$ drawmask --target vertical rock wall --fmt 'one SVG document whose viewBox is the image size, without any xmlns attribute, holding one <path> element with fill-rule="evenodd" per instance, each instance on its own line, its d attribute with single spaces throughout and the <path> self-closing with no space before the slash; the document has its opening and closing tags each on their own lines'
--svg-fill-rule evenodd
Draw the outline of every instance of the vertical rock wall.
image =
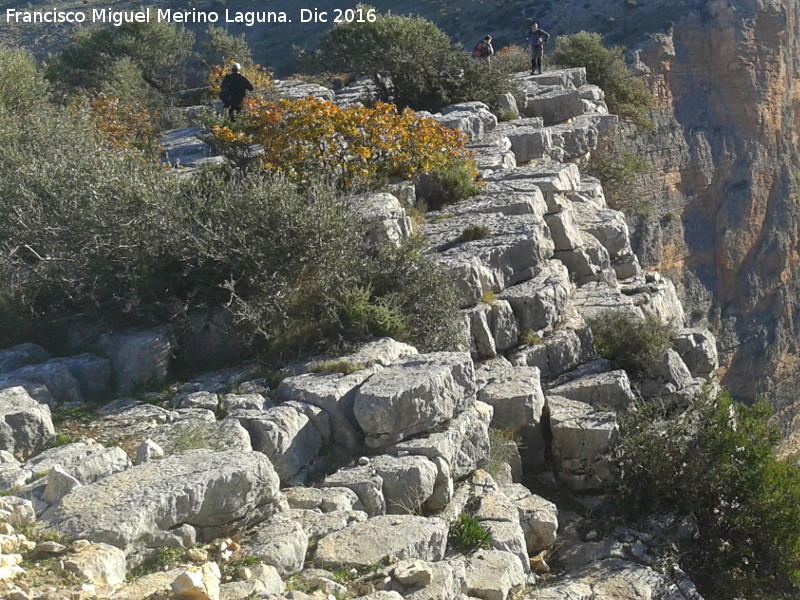
<svg viewBox="0 0 800 600">
<path fill-rule="evenodd" d="M 800 361 L 796 355 L 800 329 L 797 317 L 799 292 L 797 251 L 800 217 L 798 194 L 800 155 L 796 150 L 800 121 L 800 44 L 797 33 L 800 5 L 790 0 L 711 1 L 687 13 L 668 33 L 655 35 L 637 51 L 637 65 L 654 92 L 656 129 L 635 141 L 636 150 L 650 157 L 656 166 L 639 191 L 656 207 L 654 218 L 640 221 L 635 228 L 635 246 L 642 265 L 657 269 L 677 282 L 690 315 L 699 320 L 704 314 L 718 331 L 723 362 L 728 366 L 723 382 L 736 396 L 747 397 L 768 393 L 778 409 L 787 409 L 800 386 Z"/>
</svg>

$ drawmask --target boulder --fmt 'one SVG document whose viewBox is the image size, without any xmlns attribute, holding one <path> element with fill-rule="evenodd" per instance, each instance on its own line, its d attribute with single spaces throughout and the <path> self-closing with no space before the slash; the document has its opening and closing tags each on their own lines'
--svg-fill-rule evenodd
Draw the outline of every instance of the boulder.
<svg viewBox="0 0 800 600">
<path fill-rule="evenodd" d="M 370 465 L 383 480 L 382 490 L 387 506 L 387 514 L 416 514 L 420 511 L 422 506 L 433 494 L 438 472 L 437 466 L 425 457 L 412 455 L 400 457 L 385 455 L 372 458 Z"/>
<path fill-rule="evenodd" d="M 488 430 L 493 411 L 490 405 L 477 401 L 474 405 L 448 422 L 446 428 L 442 431 L 417 436 L 386 449 L 389 452 L 407 452 L 412 455 L 424 456 L 432 460 L 438 457 L 444 459 L 449 467 L 453 479 L 458 480 L 485 464 L 488 459 L 489 445 Z"/>
<path fill-rule="evenodd" d="M 543 265 L 540 273 L 529 281 L 508 288 L 499 295 L 499 299 L 507 301 L 511 307 L 522 331 L 528 330 L 535 331 L 553 324 L 559 319 L 570 296 L 572 289 L 568 271 L 564 265 L 557 261 L 549 261 Z"/>
<path fill-rule="evenodd" d="M 557 331 L 545 340 L 545 345 L 547 353 L 547 362 L 549 369 L 549 377 L 554 378 L 574 368 L 591 360 L 596 356 L 596 352 L 591 330 L 580 317 L 567 320 L 566 327 Z"/>
<path fill-rule="evenodd" d="M 497 127 L 498 119 L 489 109 L 487 105 L 481 102 L 464 102 L 445 107 L 441 112 L 441 116 L 435 118 L 438 122 L 452 129 L 459 129 L 465 133 L 470 140 L 480 139 L 484 134 L 492 131 Z"/>
<path fill-rule="evenodd" d="M 27 365 L 41 363 L 48 361 L 50 357 L 49 353 L 42 347 L 36 344 L 28 343 L 24 343 L 5 349 L 0 350 L 0 374 L 8 373 Z"/>
<path fill-rule="evenodd" d="M 563 150 L 565 160 L 583 157 L 597 148 L 599 139 L 598 130 L 593 121 L 586 119 L 577 119 L 571 123 L 562 125 L 556 125 L 549 127 L 553 147 Z M 582 102 L 582 110 L 587 110 L 586 103 Z"/>
<path fill-rule="evenodd" d="M 401 559 L 408 558 L 416 558 L 425 561 L 438 561 L 443 558 L 446 546 L 449 527 L 446 521 L 436 518 L 427 518 L 408 515 L 386 515 L 373 518 L 327 536 L 319 541 L 314 561 L 323 568 L 337 568 L 342 566 L 364 568 L 379 562 L 386 556 L 394 556 Z"/>
<path fill-rule="evenodd" d="M 585 110 L 581 98 L 580 92 L 576 89 L 558 89 L 535 95 L 527 94 L 527 105 L 523 111 L 526 117 L 541 117 L 545 125 L 552 125 L 583 114 Z"/>
<path fill-rule="evenodd" d="M 517 163 L 514 153 L 510 150 L 505 150 L 497 147 L 489 146 L 482 146 L 475 159 L 476 167 L 480 173 L 490 173 L 499 170 L 511 169 L 516 167 Z"/>
<path fill-rule="evenodd" d="M 570 251 L 583 246 L 583 241 L 579 227 L 575 220 L 574 213 L 570 205 L 564 201 L 558 204 L 556 211 L 547 213 L 544 218 L 550 230 L 554 243 L 555 252 L 564 251 Z"/>
<path fill-rule="evenodd" d="M 541 378 L 549 378 L 549 373 L 548 354 L 547 347 L 543 342 L 537 344 L 520 346 L 511 351 L 508 355 L 508 359 L 514 367 L 535 367 L 539 369 Z"/>
<path fill-rule="evenodd" d="M 492 310 L 490 306 L 482 301 L 474 306 L 462 311 L 465 320 L 469 331 L 470 347 L 471 356 L 475 359 L 494 357 L 497 353 L 494 337 L 491 330 L 491 320 Z"/>
<path fill-rule="evenodd" d="M 45 402 L 54 408 L 57 404 L 68 403 L 81 403 L 84 399 L 78 382 L 72 374 L 67 366 L 56 361 L 50 361 L 42 364 L 27 365 L 9 373 L 0 376 L 0 388 L 8 388 L 14 386 L 26 387 L 25 382 L 45 386 L 50 395 L 42 397 L 33 396 L 38 400 Z"/>
<path fill-rule="evenodd" d="M 220 600 L 220 592 L 221 574 L 218 565 L 214 562 L 198 566 L 190 566 L 171 583 L 172 597 L 175 600 Z"/>
<path fill-rule="evenodd" d="M 411 221 L 397 198 L 389 193 L 375 193 L 362 195 L 353 199 L 352 207 L 356 215 L 363 219 L 369 224 L 366 235 L 370 242 L 376 244 L 387 242 L 391 243 L 398 247 L 409 238 L 413 230 Z"/>
<path fill-rule="evenodd" d="M 366 443 L 373 447 L 384 447 L 443 423 L 464 410 L 474 401 L 475 385 L 473 365 L 468 353 L 436 353 L 403 358 L 369 378 L 357 391 L 354 402 L 354 412 L 356 419 L 366 435 Z"/>
<path fill-rule="evenodd" d="M 349 488 L 358 498 L 358 502 L 352 505 L 354 510 L 362 510 L 370 516 L 382 515 L 386 513 L 386 502 L 382 492 L 383 484 L 383 479 L 368 466 L 361 466 L 341 469 L 325 478 L 319 485 L 324 488 Z"/>
<path fill-rule="evenodd" d="M 354 491 L 346 487 L 312 488 L 297 487 L 284 489 L 283 493 L 289 506 L 293 509 L 318 510 L 324 513 L 331 512 L 352 511 L 359 499 Z"/>
<path fill-rule="evenodd" d="M 465 199 L 454 205 L 449 205 L 440 211 L 428 213 L 428 220 L 432 221 L 440 219 L 447 220 L 455 216 L 471 214 L 475 215 L 493 213 L 508 216 L 531 215 L 538 219 L 542 218 L 547 211 L 547 205 L 539 188 L 535 187 L 528 191 L 523 193 L 499 191 L 480 195 Z"/>
<path fill-rule="evenodd" d="M 5 450 L 20 457 L 25 458 L 42 450 L 55 435 L 49 407 L 41 404 L 35 400 L 21 387 L 11 387 L 0 390 L 0 450 Z"/>
<path fill-rule="evenodd" d="M 33 506 L 30 500 L 21 498 L 14 496 L 0 496 L 0 521 L 5 522 L 16 528 L 20 528 L 31 525 L 35 522 L 36 518 Z"/>
<path fill-rule="evenodd" d="M 50 470 L 47 476 L 47 483 L 41 499 L 50 504 L 56 504 L 74 488 L 81 486 L 80 482 L 66 472 L 59 466 L 55 465 Z"/>
<path fill-rule="evenodd" d="M 622 212 L 581 203 L 573 203 L 576 219 L 581 229 L 589 233 L 597 239 L 607 250 L 611 259 L 614 260 L 631 252 L 630 235 L 625 217 Z"/>
<path fill-rule="evenodd" d="M 514 484 L 510 486 L 505 486 L 500 489 L 509 499 L 518 512 L 518 518 L 524 534 L 528 555 L 533 556 L 555 544 L 559 525 L 558 516 L 558 510 L 555 504 L 543 498 L 532 493 L 522 485 Z"/>
<path fill-rule="evenodd" d="M 478 394 L 478 399 L 493 407 L 492 426 L 498 429 L 509 429 L 516 430 L 525 426 L 534 425 L 539 422 L 544 404 L 544 397 L 541 386 L 539 369 L 535 367 L 517 367 L 508 372 L 506 376 L 486 385 Z"/>
<path fill-rule="evenodd" d="M 99 343 L 104 353 L 110 360 L 118 394 L 131 394 L 136 388 L 146 385 L 156 385 L 165 382 L 171 356 L 172 346 L 169 336 L 165 330 L 156 329 L 152 330 L 128 330 L 102 336 Z"/>
<path fill-rule="evenodd" d="M 596 410 L 588 404 L 574 401 L 548 394 L 547 407 L 552 438 L 552 455 L 558 478 L 574 491 L 597 490 L 610 486 L 615 480 L 615 474 L 612 462 L 608 455 L 618 439 L 618 428 L 614 414 Z"/>
<path fill-rule="evenodd" d="M 265 564 L 274 567 L 281 577 L 287 577 L 302 570 L 305 559 L 309 538 L 302 526 L 295 521 L 283 519 L 275 519 L 260 526 L 244 545 L 246 555 L 254 557 Z"/>
<path fill-rule="evenodd" d="M 541 119 L 523 119 L 501 124 L 497 134 L 507 137 L 510 142 L 511 148 L 517 163 L 521 164 L 547 156 L 552 148 L 552 140 L 549 129 L 543 127 Z"/>
<path fill-rule="evenodd" d="M 563 579 L 545 588 L 537 589 L 535 593 L 524 595 L 523 600 L 561 600 L 567 598 L 613 598 L 617 600 L 639 600 L 645 598 L 657 598 L 661 600 L 703 600 L 687 576 L 674 577 L 683 573 L 677 565 L 672 576 L 658 571 L 648 566 L 617 557 L 595 561 L 584 568 L 570 574 Z"/>
<path fill-rule="evenodd" d="M 688 328 L 680 331 L 673 342 L 673 347 L 679 354 L 693 376 L 707 378 L 719 367 L 718 356 L 715 337 L 708 329 L 694 328 Z"/>
<path fill-rule="evenodd" d="M 622 370 L 618 370 L 605 373 L 591 374 L 573 380 L 554 387 L 549 390 L 548 395 L 559 396 L 588 404 L 596 408 L 617 411 L 626 410 L 632 406 L 635 401 L 635 397 L 631 389 L 630 382 L 626 372 Z"/>
<path fill-rule="evenodd" d="M 469 306 L 481 299 L 484 292 L 491 290 L 498 291 L 527 279 L 553 254 L 553 244 L 549 230 L 543 222 L 528 215 L 474 214 L 463 214 L 442 221 L 425 223 L 419 230 L 425 236 L 437 259 L 449 269 L 452 265 L 460 275 L 462 271 L 468 270 L 463 264 L 473 264 L 483 269 L 482 274 L 472 275 L 473 285 L 462 284 L 461 306 Z M 483 235 L 474 235 L 465 241 L 462 236 L 467 233 L 476 231 Z"/>
<path fill-rule="evenodd" d="M 125 554 L 120 549 L 110 545 L 101 543 L 88 543 L 81 546 L 80 550 L 70 553 L 63 558 L 64 570 L 75 574 L 80 577 L 84 578 L 97 585 L 112 586 L 126 582 L 126 561 Z"/>
<path fill-rule="evenodd" d="M 219 397 L 217 394 L 205 391 L 199 391 L 176 395 L 172 401 L 172 406 L 176 408 L 186 409 L 191 408 L 199 408 L 216 412 L 219 405 Z"/>
<path fill-rule="evenodd" d="M 642 309 L 635 305 L 631 298 L 616 289 L 603 282 L 592 282 L 577 288 L 572 299 L 574 305 L 581 316 L 587 320 L 595 319 L 603 316 L 603 314 L 610 311 L 626 313 L 630 318 L 644 320 Z"/>
<path fill-rule="evenodd" d="M 190 168 L 199 166 L 206 163 L 213 158 L 214 152 L 210 145 L 201 139 L 205 134 L 204 129 L 198 126 L 189 127 L 171 130 L 161 133 L 158 140 L 164 162 L 174 167 L 183 167 Z"/>
<path fill-rule="evenodd" d="M 338 373 L 312 373 L 286 378 L 279 385 L 276 391 L 277 397 L 281 402 L 296 401 L 312 405 L 324 410 L 329 417 L 333 444 L 354 453 L 363 441 L 363 437 L 356 427 L 353 404 L 358 387 L 373 374 L 382 368 L 378 361 L 385 360 L 378 354 L 371 357 L 366 352 L 360 356 L 347 357 L 340 359 L 352 365 L 365 365 L 364 369 L 346 375 Z M 370 361 L 377 361 L 372 366 L 366 366 Z"/>
<path fill-rule="evenodd" d="M 156 549 L 176 541 L 170 530 L 181 525 L 196 529 L 199 540 L 209 540 L 265 519 L 282 510 L 278 478 L 268 459 L 264 455 L 254 452 L 191 450 L 159 461 L 143 464 L 75 489 L 42 516 L 42 520 L 50 528 L 64 535 L 110 544 L 124 550 L 131 564 L 137 564 Z"/>
<path fill-rule="evenodd" d="M 366 513 L 362 511 L 336 511 L 324 513 L 317 510 L 292 509 L 290 512 L 290 518 L 301 526 L 303 530 L 311 541 L 316 541 L 332 533 L 346 528 L 355 523 L 364 521 L 368 518 Z"/>
<path fill-rule="evenodd" d="M 32 472 L 33 479 L 46 474 L 57 465 L 81 484 L 89 484 L 102 478 L 125 470 L 131 466 L 131 462 L 122 448 L 116 447 L 107 448 L 98 442 L 90 440 L 72 443 L 46 450 L 25 463 L 24 467 Z"/>
<path fill-rule="evenodd" d="M 310 83 L 300 80 L 273 80 L 274 92 L 281 98 L 292 99 L 297 99 L 309 97 L 313 97 L 329 101 L 333 101 L 337 94 L 331 89 L 318 84 Z"/>
<path fill-rule="evenodd" d="M 86 353 L 80 355 L 49 360 L 46 364 L 55 365 L 66 368 L 77 383 L 80 393 L 84 398 L 91 399 L 100 398 L 110 391 L 112 370 L 110 360 Z"/>
<path fill-rule="evenodd" d="M 694 381 L 691 373 L 677 352 L 672 349 L 668 349 L 664 354 L 659 362 L 652 370 L 651 376 L 660 382 L 674 385 L 676 390 L 680 390 L 693 385 Z"/>
<path fill-rule="evenodd" d="M 491 305 L 491 329 L 495 347 L 500 353 L 518 345 L 519 327 L 510 304 L 506 300 L 496 299 Z"/>
<path fill-rule="evenodd" d="M 318 459 L 330 437 L 330 427 L 328 417 L 320 408 L 300 402 L 288 402 L 259 413 L 238 413 L 234 416 L 250 435 L 254 450 L 262 452 L 269 457 L 282 482 L 287 483 L 307 469 Z"/>
<path fill-rule="evenodd" d="M 507 552 L 495 550 L 480 550 L 467 559 L 465 577 L 465 592 L 471 596 L 485 600 L 506 600 L 510 591 L 516 588 L 524 586 L 526 582 L 526 575 L 521 564 L 514 555 Z"/>
</svg>

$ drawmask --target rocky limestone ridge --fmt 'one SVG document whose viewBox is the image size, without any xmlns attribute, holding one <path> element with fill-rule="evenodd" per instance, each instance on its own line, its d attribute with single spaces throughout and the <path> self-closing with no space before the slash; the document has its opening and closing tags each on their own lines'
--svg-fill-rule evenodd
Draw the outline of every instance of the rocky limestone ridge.
<svg viewBox="0 0 800 600">
<path fill-rule="evenodd" d="M 359 367 L 350 374 L 297 371 L 271 390 L 249 365 L 213 372 L 134 399 L 129 393 L 146 382 L 165 382 L 173 360 L 173 341 L 161 329 L 120 331 L 103 337 L 102 356 L 52 357 L 31 344 L 0 350 L 0 492 L 0 587 L 8 598 L 163 598 L 209 600 L 249 598 L 398 598 L 447 600 L 585 597 L 700 599 L 678 564 L 660 569 L 659 539 L 691 530 L 691 523 L 651 523 L 645 532 L 621 528 L 602 533 L 590 529 L 582 518 L 546 499 L 559 486 L 589 506 L 599 506 L 617 475 L 609 454 L 618 437 L 616 412 L 627 410 L 638 395 L 680 401 L 713 381 L 717 363 L 715 338 L 705 329 L 683 329 L 651 380 L 637 381 L 598 358 L 587 319 L 612 309 L 640 319 L 651 313 L 682 327 L 686 318 L 672 282 L 639 266 L 623 215 L 606 207 L 600 181 L 582 176 L 576 162 L 616 128 L 597 87 L 587 85 L 582 68 L 518 77 L 527 99 L 523 106 L 504 99 L 522 117 L 502 123 L 480 102 L 456 105 L 432 117 L 469 134 L 485 184 L 482 194 L 431 215 L 421 228 L 431 254 L 454 274 L 459 285 L 466 345 L 458 351 L 423 354 L 390 338 L 373 342 L 340 360 Z M 404 183 L 363 200 L 364 214 L 374 222 L 374 234 L 400 242 L 411 230 L 404 208 L 425 190 Z M 196 353 L 205 363 L 235 347 L 222 316 L 208 313 L 201 334 L 184 339 L 182 361 Z M 85 437 L 63 446 L 56 443 L 50 408 L 80 407 L 87 398 L 103 403 L 95 421 L 72 428 Z M 455 522 L 467 512 L 492 536 L 478 552 L 461 552 L 454 546 Z M 476 225 L 487 231 L 479 240 L 461 241 L 461 231 Z M 491 430 L 505 430 L 522 444 L 494 439 Z M 490 461 L 491 445 L 505 447 L 504 461 Z M 346 89 L 339 101 L 350 102 L 355 92 Z M 197 133 L 170 133 L 174 141 Z M 201 139 L 188 142 L 205 153 Z"/>
<path fill-rule="evenodd" d="M 723 367 L 722 382 L 734 395 L 749 399 L 763 394 L 772 400 L 787 431 L 796 429 L 796 400 L 799 380 L 797 299 L 800 295 L 796 249 L 798 241 L 797 185 L 800 88 L 798 84 L 800 7 L 789 0 L 735 0 L 731 2 L 713 1 L 694 5 L 672 14 L 673 23 L 636 46 L 632 62 L 649 84 L 655 98 L 654 130 L 635 141 L 632 149 L 655 165 L 638 190 L 642 201 L 654 209 L 654 216 L 634 223 L 633 245 L 641 264 L 672 278 L 693 322 L 711 324 L 718 336 Z"/>
</svg>

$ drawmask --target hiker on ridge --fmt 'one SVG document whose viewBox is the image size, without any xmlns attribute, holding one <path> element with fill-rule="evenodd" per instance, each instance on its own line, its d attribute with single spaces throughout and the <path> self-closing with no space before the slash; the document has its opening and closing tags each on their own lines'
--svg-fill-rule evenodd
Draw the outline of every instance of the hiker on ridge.
<svg viewBox="0 0 800 600">
<path fill-rule="evenodd" d="M 231 122 L 235 122 L 235 115 L 241 111 L 244 99 L 248 91 L 253 91 L 254 88 L 252 84 L 247 78 L 240 74 L 241 66 L 239 63 L 234 63 L 231 67 L 231 72 L 224 77 L 221 83 L 219 99 L 223 102 L 223 112 L 228 108 Z"/>
<path fill-rule="evenodd" d="M 492 44 L 492 38 L 490 35 L 486 35 L 482 41 L 478 42 L 473 51 L 473 56 L 479 58 L 485 58 L 487 62 L 489 61 L 491 56 L 495 53 Z"/>
<path fill-rule="evenodd" d="M 545 44 L 550 40 L 550 34 L 544 31 L 539 29 L 538 23 L 534 22 L 531 27 L 525 39 L 531 50 L 531 74 L 542 73 L 542 58 Z"/>
</svg>

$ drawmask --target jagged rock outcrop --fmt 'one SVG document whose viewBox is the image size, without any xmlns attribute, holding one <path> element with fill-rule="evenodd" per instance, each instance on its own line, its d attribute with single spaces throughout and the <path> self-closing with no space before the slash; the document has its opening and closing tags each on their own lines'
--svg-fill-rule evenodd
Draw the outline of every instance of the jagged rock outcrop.
<svg viewBox="0 0 800 600">
<path fill-rule="evenodd" d="M 177 539 L 179 545 L 187 542 L 186 538 L 208 540 L 249 523 L 256 523 L 285 511 L 278 487 L 278 478 L 268 459 L 259 453 L 220 452 L 193 450 L 153 463 L 144 464 L 84 486 L 76 487 L 43 515 L 44 522 L 52 529 L 66 535 L 109 544 L 124 550 L 130 564 L 137 564 L 170 540 Z"/>
</svg>

